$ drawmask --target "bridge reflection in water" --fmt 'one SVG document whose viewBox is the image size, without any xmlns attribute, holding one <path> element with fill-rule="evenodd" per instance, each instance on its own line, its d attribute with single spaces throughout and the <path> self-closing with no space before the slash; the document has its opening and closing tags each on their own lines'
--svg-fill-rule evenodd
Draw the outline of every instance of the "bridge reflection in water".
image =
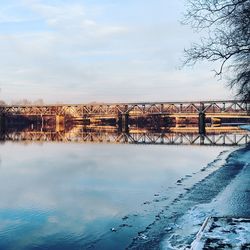
<svg viewBox="0 0 250 250">
<path fill-rule="evenodd" d="M 208 129 L 206 134 L 202 134 L 198 133 L 197 128 L 190 127 L 182 128 L 170 128 L 163 130 L 154 131 L 145 129 L 132 128 L 127 132 L 121 132 L 116 127 L 110 126 L 103 127 L 91 126 L 82 126 L 78 125 L 66 130 L 59 131 L 50 129 L 44 129 L 40 130 L 28 129 L 18 130 L 16 127 L 14 131 L 6 131 L 0 135 L 1 141 L 21 141 L 32 142 L 36 141 L 43 142 L 51 141 L 60 142 L 91 143 L 134 144 L 167 145 L 196 145 L 219 146 L 238 146 L 250 143 L 250 133 L 237 127 L 224 127 L 214 128 L 212 127 Z"/>
</svg>

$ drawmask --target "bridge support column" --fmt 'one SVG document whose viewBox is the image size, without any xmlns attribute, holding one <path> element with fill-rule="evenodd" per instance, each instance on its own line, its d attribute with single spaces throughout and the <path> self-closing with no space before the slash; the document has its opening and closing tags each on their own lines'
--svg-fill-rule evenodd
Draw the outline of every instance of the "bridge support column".
<svg viewBox="0 0 250 250">
<path fill-rule="evenodd" d="M 122 114 L 122 132 L 127 133 L 129 132 L 129 125 L 128 127 L 129 123 L 129 114 L 125 113 L 127 114 Z"/>
<path fill-rule="evenodd" d="M 41 128 L 45 127 L 44 126 L 44 118 L 42 114 L 40 115 L 41 117 Z"/>
<path fill-rule="evenodd" d="M 205 139 L 205 135 L 204 134 L 200 134 L 200 145 L 204 145 Z"/>
<path fill-rule="evenodd" d="M 0 114 L 0 131 L 1 133 L 5 131 L 5 114 Z"/>
<path fill-rule="evenodd" d="M 199 134 L 204 135 L 206 132 L 206 118 L 205 113 L 201 112 L 199 114 L 199 119 L 198 121 L 199 125 L 198 123 L 199 129 Z"/>
<path fill-rule="evenodd" d="M 118 129 L 120 132 L 127 133 L 129 132 L 129 114 L 127 113 L 120 113 L 119 112 L 117 121 L 118 125 Z"/>
<path fill-rule="evenodd" d="M 59 132 L 64 130 L 65 128 L 65 117 L 61 115 L 56 115 L 56 132 Z"/>
</svg>

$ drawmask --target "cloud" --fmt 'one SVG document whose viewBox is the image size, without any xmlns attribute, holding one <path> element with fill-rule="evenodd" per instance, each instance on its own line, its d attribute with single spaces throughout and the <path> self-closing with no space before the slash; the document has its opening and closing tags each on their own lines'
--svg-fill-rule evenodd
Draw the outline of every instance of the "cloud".
<svg viewBox="0 0 250 250">
<path fill-rule="evenodd" d="M 1 98 L 7 100 L 28 98 L 33 99 L 42 98 L 48 102 L 64 102 L 115 101 L 154 100 L 183 99 L 187 97 L 187 91 L 191 99 L 191 88 L 194 98 L 207 99 L 208 93 L 218 92 L 218 87 L 223 92 L 222 84 L 217 83 L 208 69 L 198 68 L 181 72 L 177 69 L 183 48 L 193 37 L 189 30 L 178 23 L 178 17 L 173 15 L 163 15 L 162 8 L 174 8 L 175 4 L 171 4 L 161 1 L 154 3 L 147 2 L 142 19 L 135 17 L 142 6 L 142 1 L 122 3 L 117 2 L 111 5 L 96 1 L 92 4 L 78 0 L 70 1 L 51 1 L 23 0 L 17 4 L 4 6 L 8 9 L 6 19 L 14 20 L 16 18 L 25 19 L 21 30 L 17 28 L 8 33 L 0 31 L 0 85 L 2 89 Z M 98 5 L 99 11 L 93 11 Z M 150 13 L 150 19 L 146 19 Z M 148 21 L 153 21 L 153 25 Z M 208 82 L 213 82 L 208 86 Z"/>
<path fill-rule="evenodd" d="M 83 4 L 77 3 L 63 3 L 53 5 L 51 4 L 45 4 L 38 1 L 26 1 L 28 7 L 42 17 L 49 27 L 54 29 L 54 31 L 58 31 L 72 34 L 74 38 L 78 34 L 86 36 L 98 37 L 107 36 L 118 34 L 122 33 L 127 32 L 127 28 L 122 26 L 114 25 L 108 25 L 100 24 L 93 20 L 87 17 L 87 11 Z"/>
</svg>

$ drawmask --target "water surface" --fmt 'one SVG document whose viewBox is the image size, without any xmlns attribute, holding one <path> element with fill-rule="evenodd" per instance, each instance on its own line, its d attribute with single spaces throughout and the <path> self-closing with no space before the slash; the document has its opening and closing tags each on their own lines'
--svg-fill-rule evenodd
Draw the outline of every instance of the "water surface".
<svg viewBox="0 0 250 250">
<path fill-rule="evenodd" d="M 198 171 L 217 156 L 225 147 L 173 146 L 162 145 L 90 144 L 47 142 L 4 142 L 0 146 L 0 249 L 7 249 L 124 249 L 138 233 L 151 223 L 155 216 L 174 192 L 170 190 L 180 178 Z"/>
</svg>

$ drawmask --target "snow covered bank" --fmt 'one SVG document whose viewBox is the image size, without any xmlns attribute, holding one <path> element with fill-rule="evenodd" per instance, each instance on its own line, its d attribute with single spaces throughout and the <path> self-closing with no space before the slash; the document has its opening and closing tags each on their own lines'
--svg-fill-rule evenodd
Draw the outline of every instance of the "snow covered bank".
<svg viewBox="0 0 250 250">
<path fill-rule="evenodd" d="M 155 216 L 155 220 L 145 228 L 145 230 L 139 232 L 137 237 L 134 238 L 133 242 L 129 245 L 128 249 L 159 249 L 159 245 L 164 249 L 183 249 L 189 247 L 207 215 L 207 213 L 202 211 L 199 209 L 193 209 L 198 205 L 210 203 L 231 181 L 243 168 L 244 164 L 240 162 L 231 162 L 233 156 L 237 159 L 237 154 L 239 147 L 230 148 L 230 150 L 221 152 L 217 158 L 206 166 L 204 166 L 197 172 L 193 172 L 176 181 L 176 187 L 170 187 L 165 191 L 168 196 L 168 198 L 162 210 Z M 176 196 L 176 198 L 171 198 L 172 196 Z"/>
<path fill-rule="evenodd" d="M 250 217 L 250 184 L 249 180 L 250 176 L 250 145 L 234 152 L 228 157 L 225 165 L 213 173 L 204 180 L 193 187 L 190 191 L 190 195 L 186 195 L 186 201 L 183 200 L 182 203 L 186 202 L 190 204 L 189 208 L 181 215 L 175 218 L 174 228 L 170 234 L 166 234 L 165 239 L 162 244 L 162 249 L 190 249 L 191 244 L 200 228 L 207 217 Z M 223 231 L 221 227 L 220 237 L 227 239 L 229 234 Z M 249 226 L 245 227 L 244 224 L 244 230 L 242 229 L 240 233 L 243 234 L 249 234 Z M 194 204 L 193 200 L 194 200 L 198 203 Z M 210 248 L 203 248 L 206 249 L 212 249 Z M 237 232 L 237 237 L 239 236 Z"/>
<path fill-rule="evenodd" d="M 208 217 L 205 221 L 199 232 L 196 237 L 195 241 L 191 245 L 191 250 L 214 249 L 240 249 L 238 250 L 245 249 L 249 249 L 250 245 L 250 218 L 242 218 L 220 217 Z"/>
</svg>

